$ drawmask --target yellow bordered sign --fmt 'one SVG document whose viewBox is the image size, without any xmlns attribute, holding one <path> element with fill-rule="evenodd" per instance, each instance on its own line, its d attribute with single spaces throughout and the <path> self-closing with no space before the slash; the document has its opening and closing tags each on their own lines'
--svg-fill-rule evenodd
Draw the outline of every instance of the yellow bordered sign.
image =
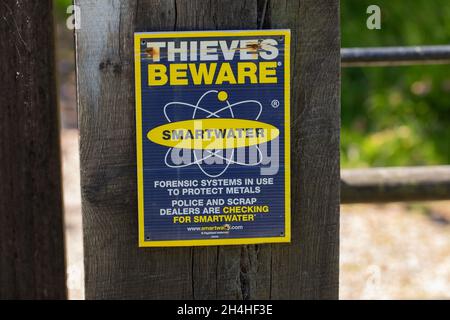
<svg viewBox="0 0 450 320">
<path fill-rule="evenodd" d="M 136 128 L 139 226 L 139 247 L 223 245 L 290 242 L 290 30 L 257 30 L 251 31 L 215 31 L 135 33 Z"/>
</svg>

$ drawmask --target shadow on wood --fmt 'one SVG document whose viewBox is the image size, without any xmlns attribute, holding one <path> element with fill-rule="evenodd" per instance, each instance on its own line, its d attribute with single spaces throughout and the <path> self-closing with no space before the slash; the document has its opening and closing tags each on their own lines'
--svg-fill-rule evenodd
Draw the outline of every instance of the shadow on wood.
<svg viewBox="0 0 450 320">
<path fill-rule="evenodd" d="M 1 0 L 0 5 L 0 142 L 0 299 L 66 299 L 62 196 L 61 184 L 61 167 L 59 139 L 59 121 L 56 95 L 52 1 L 23 1 Z"/>
</svg>

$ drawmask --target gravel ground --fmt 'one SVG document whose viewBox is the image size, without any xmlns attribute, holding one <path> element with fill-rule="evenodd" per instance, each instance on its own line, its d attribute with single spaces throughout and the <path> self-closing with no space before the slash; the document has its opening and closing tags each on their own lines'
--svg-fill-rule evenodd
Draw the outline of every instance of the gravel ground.
<svg viewBox="0 0 450 320">
<path fill-rule="evenodd" d="M 356 205 L 344 205 L 341 209 L 340 299 L 441 299 L 450 298 L 450 201 L 422 204 Z M 78 131 L 74 129 L 65 129 L 62 133 L 64 187 L 68 276 L 69 298 L 74 299 L 83 299 L 83 273 L 81 220 L 78 149 Z"/>
<path fill-rule="evenodd" d="M 346 205 L 341 207 L 341 245 L 340 268 L 340 298 L 346 299 L 450 299 L 450 202 L 436 202 L 434 203 L 409 205 L 401 204 L 379 205 Z"/>
</svg>

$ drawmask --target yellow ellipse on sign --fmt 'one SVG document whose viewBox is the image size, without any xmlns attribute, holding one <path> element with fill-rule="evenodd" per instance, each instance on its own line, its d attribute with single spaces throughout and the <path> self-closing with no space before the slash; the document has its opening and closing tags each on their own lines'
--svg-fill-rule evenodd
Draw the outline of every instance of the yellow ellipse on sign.
<svg viewBox="0 0 450 320">
<path fill-rule="evenodd" d="M 147 133 L 147 138 L 157 144 L 168 147 L 184 149 L 209 150 L 231 149 L 256 145 L 271 141 L 279 136 L 279 130 L 272 125 L 260 121 L 252 120 L 225 118 L 218 118 L 216 119 L 195 119 L 169 123 L 154 128 Z"/>
</svg>

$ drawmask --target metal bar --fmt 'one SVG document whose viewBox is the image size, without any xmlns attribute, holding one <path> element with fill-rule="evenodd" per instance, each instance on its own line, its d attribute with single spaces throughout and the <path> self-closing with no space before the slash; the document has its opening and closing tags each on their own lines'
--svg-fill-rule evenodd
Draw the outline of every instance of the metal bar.
<svg viewBox="0 0 450 320">
<path fill-rule="evenodd" d="M 377 168 L 361 169 L 341 170 L 341 203 L 367 203 L 386 202 L 409 201 L 432 200 L 450 200 L 450 165 L 444 166 L 412 167 Z"/>
<path fill-rule="evenodd" d="M 400 47 L 379 47 L 357 48 L 341 48 L 341 67 L 348 67 L 375 66 L 391 66 L 433 64 L 450 64 L 450 45 L 440 45 L 436 46 L 422 46 Z"/>
</svg>

